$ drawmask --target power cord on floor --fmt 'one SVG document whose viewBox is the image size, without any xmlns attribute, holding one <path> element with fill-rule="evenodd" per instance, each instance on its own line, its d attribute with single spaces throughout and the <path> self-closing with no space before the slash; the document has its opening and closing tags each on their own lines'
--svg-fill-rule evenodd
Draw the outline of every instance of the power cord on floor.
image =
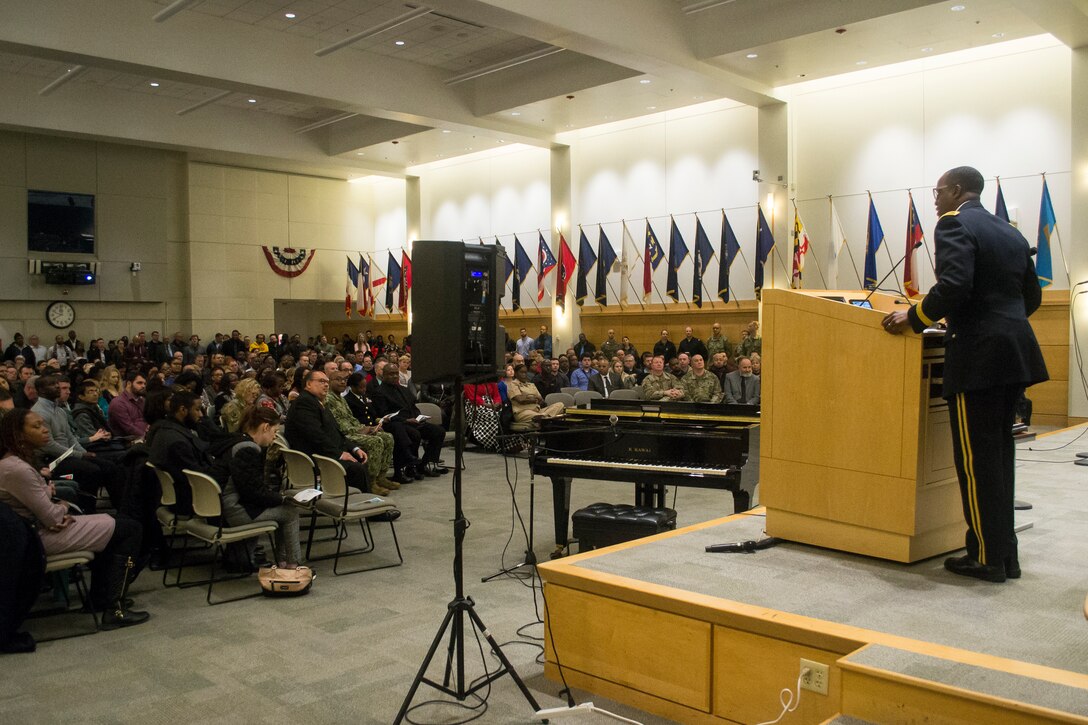
<svg viewBox="0 0 1088 725">
<path fill-rule="evenodd" d="M 796 696 L 790 688 L 784 688 L 779 692 L 780 702 L 783 708 L 778 717 L 773 720 L 765 721 L 757 725 L 774 725 L 779 722 L 788 714 L 796 710 L 800 701 L 801 683 L 805 676 L 810 673 L 810 668 L 802 668 L 796 683 Z"/>
</svg>

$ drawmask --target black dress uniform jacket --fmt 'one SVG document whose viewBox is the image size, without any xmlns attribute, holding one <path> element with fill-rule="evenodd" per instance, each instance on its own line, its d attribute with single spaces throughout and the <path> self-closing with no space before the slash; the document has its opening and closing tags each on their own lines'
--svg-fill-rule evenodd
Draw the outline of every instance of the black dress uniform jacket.
<svg viewBox="0 0 1088 725">
<path fill-rule="evenodd" d="M 937 282 L 919 305 L 913 306 L 909 312 L 910 324 L 916 333 L 944 317 L 947 323 L 943 396 L 949 398 L 959 393 L 1009 385 L 1029 386 L 1049 379 L 1037 340 L 1027 318 L 1040 306 L 1041 292 L 1028 241 L 1014 227 L 990 213 L 977 201 L 967 201 L 956 211 L 947 212 L 938 221 L 935 234 Z"/>
</svg>

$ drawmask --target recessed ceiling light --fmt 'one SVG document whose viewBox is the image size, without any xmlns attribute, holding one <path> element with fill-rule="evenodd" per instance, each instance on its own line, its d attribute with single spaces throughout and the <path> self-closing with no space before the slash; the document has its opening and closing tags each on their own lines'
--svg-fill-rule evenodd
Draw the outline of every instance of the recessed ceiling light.
<svg viewBox="0 0 1088 725">
<path fill-rule="evenodd" d="M 251 98 L 249 100 L 248 98 L 248 103 L 254 104 L 257 103 L 257 99 Z"/>
<path fill-rule="evenodd" d="M 511 114 L 510 115 L 515 117 L 520 116 L 522 115 L 520 114 L 522 113 L 514 111 L 516 112 L 511 112 Z"/>
<path fill-rule="evenodd" d="M 444 129 L 441 131 L 443 134 L 447 134 L 451 133 L 451 131 L 446 129 Z"/>
<path fill-rule="evenodd" d="M 963 5 L 955 5 L 951 7 L 950 6 L 950 11 L 955 12 L 960 12 L 965 10 L 967 6 Z"/>
<path fill-rule="evenodd" d="M 405 41 L 401 40 L 396 40 L 395 42 L 394 40 L 394 45 L 399 46 L 403 46 L 405 45 Z"/>
<path fill-rule="evenodd" d="M 650 79 L 641 79 L 639 82 L 644 85 L 649 84 L 652 82 Z"/>
<path fill-rule="evenodd" d="M 291 12 L 286 12 L 284 17 L 287 19 L 294 19 L 297 17 L 295 13 Z"/>
<path fill-rule="evenodd" d="M 655 106 L 646 106 L 647 110 L 656 110 L 657 107 Z"/>
<path fill-rule="evenodd" d="M 999 32 L 997 33 L 993 33 L 991 37 L 995 39 L 999 39 L 1003 38 L 1005 34 L 1003 32 Z"/>
<path fill-rule="evenodd" d="M 360 156 L 364 156 L 365 154 L 365 152 L 356 152 L 356 155 Z"/>
<path fill-rule="evenodd" d="M 159 87 L 160 85 L 160 83 L 153 81 L 148 84 L 152 87 Z"/>
<path fill-rule="evenodd" d="M 867 64 L 867 61 L 863 60 L 860 60 L 856 62 L 857 67 L 858 66 L 863 66 Z"/>
<path fill-rule="evenodd" d="M 921 49 L 921 52 L 925 53 L 932 52 L 934 48 L 930 47 L 926 47 Z"/>
<path fill-rule="evenodd" d="M 505 143 L 505 140 L 501 139 L 497 141 L 499 142 L 497 143 Z"/>
<path fill-rule="evenodd" d="M 752 59 L 758 58 L 758 54 L 756 53 L 748 53 L 745 58 Z"/>
<path fill-rule="evenodd" d="M 798 78 L 802 78 L 806 77 L 806 74 L 802 73 L 801 73 L 797 75 Z"/>
</svg>

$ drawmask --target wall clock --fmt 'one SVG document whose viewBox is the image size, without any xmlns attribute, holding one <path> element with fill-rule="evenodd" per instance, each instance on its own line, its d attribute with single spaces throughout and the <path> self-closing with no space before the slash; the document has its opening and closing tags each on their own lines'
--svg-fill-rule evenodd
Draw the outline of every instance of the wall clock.
<svg viewBox="0 0 1088 725">
<path fill-rule="evenodd" d="M 49 324 L 58 329 L 66 329 L 74 323 L 75 315 L 74 309 L 70 303 L 63 301 L 57 301 L 50 304 L 47 308 L 46 317 Z"/>
</svg>

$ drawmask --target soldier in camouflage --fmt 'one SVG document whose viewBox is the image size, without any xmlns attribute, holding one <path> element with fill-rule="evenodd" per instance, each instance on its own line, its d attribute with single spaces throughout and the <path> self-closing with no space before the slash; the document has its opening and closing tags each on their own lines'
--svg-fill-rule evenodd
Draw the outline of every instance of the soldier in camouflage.
<svg viewBox="0 0 1088 725">
<path fill-rule="evenodd" d="M 694 402 L 701 402 L 718 403 L 723 399 L 723 391 L 719 380 L 715 375 L 707 371 L 705 361 L 701 354 L 694 354 L 691 359 L 691 366 L 689 372 L 681 379 L 681 386 L 684 392 L 684 399 Z"/>
<path fill-rule="evenodd" d="M 387 479 L 387 473 L 392 464 L 393 436 L 382 430 L 370 435 L 363 434 L 363 427 L 353 414 L 341 394 L 346 390 L 347 372 L 334 370 L 326 373 L 330 382 L 330 393 L 326 397 L 324 405 L 336 422 L 339 429 L 346 438 L 366 452 L 368 473 L 371 484 L 371 492 L 380 495 L 386 495 L 390 489 L 399 489 L 401 484 Z M 327 365 L 335 366 L 335 362 Z"/>
<path fill-rule="evenodd" d="M 705 345 L 708 355 L 708 360 L 713 360 L 714 353 L 723 352 L 731 355 L 733 351 L 727 336 L 722 335 L 721 330 L 721 323 L 715 322 L 712 327 L 712 335 L 705 341 Z"/>
<path fill-rule="evenodd" d="M 671 374 L 664 371 L 665 361 L 663 356 L 658 355 L 652 359 L 650 372 L 642 382 L 641 391 L 643 400 L 685 400 L 685 395 L 678 380 Z"/>
</svg>

